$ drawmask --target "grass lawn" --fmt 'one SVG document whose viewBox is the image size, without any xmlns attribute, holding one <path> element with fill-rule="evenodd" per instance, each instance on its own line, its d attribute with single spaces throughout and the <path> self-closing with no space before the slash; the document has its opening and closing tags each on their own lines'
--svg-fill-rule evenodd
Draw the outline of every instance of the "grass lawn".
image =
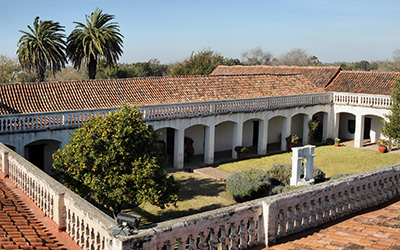
<svg viewBox="0 0 400 250">
<path fill-rule="evenodd" d="M 350 174 L 357 173 L 384 166 L 400 162 L 400 155 L 384 153 L 384 154 L 374 151 L 349 147 L 321 146 L 315 148 L 315 154 L 314 165 L 326 173 L 327 178 L 337 174 Z M 249 168 L 256 168 L 269 169 L 274 163 L 287 163 L 291 164 L 291 152 L 290 152 L 254 159 L 245 160 L 231 163 L 223 164 L 217 167 L 220 170 L 228 172 L 233 172 Z"/>
<path fill-rule="evenodd" d="M 177 208 L 173 207 L 169 207 L 163 210 L 149 204 L 145 204 L 132 210 L 125 212 L 130 212 L 142 216 L 141 225 L 145 225 L 159 222 L 214 209 L 221 207 L 230 205 L 235 203 L 226 190 L 225 183 L 195 173 L 179 172 L 173 173 L 175 178 L 181 184 L 180 200 L 177 204 Z M 392 154 L 381 154 L 375 151 L 345 147 L 323 146 L 315 148 L 315 161 L 314 165 L 326 173 L 328 178 L 336 174 L 349 174 L 356 173 L 400 162 L 400 155 Z M 291 153 L 284 153 L 275 155 L 220 165 L 217 168 L 224 171 L 231 172 L 248 168 L 259 168 L 268 169 L 272 165 L 276 163 L 291 163 Z"/>
</svg>

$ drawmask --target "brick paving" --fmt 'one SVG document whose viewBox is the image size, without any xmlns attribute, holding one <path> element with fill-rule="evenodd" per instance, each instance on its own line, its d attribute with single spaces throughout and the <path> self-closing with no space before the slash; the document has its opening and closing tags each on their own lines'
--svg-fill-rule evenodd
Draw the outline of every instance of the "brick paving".
<svg viewBox="0 0 400 250">
<path fill-rule="evenodd" d="M 266 249 L 283 250 L 293 249 L 295 250 L 302 249 L 340 249 L 344 250 L 361 249 L 371 250 L 374 249 L 387 249 L 400 250 L 400 199 L 396 201 L 379 207 L 335 223 L 330 223 L 326 225 L 307 232 L 302 233 L 293 236 L 289 236 L 272 246 L 264 248 L 260 247 L 252 250 Z"/>
<path fill-rule="evenodd" d="M 0 177 L 0 249 L 50 250 L 70 250 L 81 249 L 69 236 L 66 232 L 58 231 L 58 226 L 37 207 L 35 203 L 31 200 L 7 178 Z"/>
</svg>

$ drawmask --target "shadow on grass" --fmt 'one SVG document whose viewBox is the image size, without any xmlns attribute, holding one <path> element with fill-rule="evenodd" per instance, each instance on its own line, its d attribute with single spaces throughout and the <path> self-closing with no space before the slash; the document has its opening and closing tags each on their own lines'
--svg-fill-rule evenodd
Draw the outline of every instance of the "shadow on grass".
<svg viewBox="0 0 400 250">
<path fill-rule="evenodd" d="M 212 179 L 200 179 L 192 177 L 182 180 L 178 180 L 179 184 L 181 185 L 181 189 L 179 194 L 180 200 L 189 200 L 194 198 L 197 196 L 207 196 L 214 197 L 218 196 L 221 192 L 225 191 L 225 183 Z"/>
</svg>

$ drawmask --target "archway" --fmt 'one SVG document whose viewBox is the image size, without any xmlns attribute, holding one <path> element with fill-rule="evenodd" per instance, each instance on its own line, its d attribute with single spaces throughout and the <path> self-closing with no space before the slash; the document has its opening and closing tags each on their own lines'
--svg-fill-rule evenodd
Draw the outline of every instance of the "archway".
<svg viewBox="0 0 400 250">
<path fill-rule="evenodd" d="M 378 116 L 372 115 L 366 115 L 364 118 L 364 125 L 363 138 L 364 140 L 368 140 L 372 143 L 373 143 L 382 136 L 381 132 L 382 126 L 382 120 L 383 118 Z"/>
<path fill-rule="evenodd" d="M 52 156 L 54 152 L 60 148 L 61 142 L 54 140 L 39 140 L 28 144 L 24 146 L 24 152 L 25 158 L 37 167 L 44 171 L 50 175 L 52 174 L 52 167 L 53 161 Z"/>
<path fill-rule="evenodd" d="M 306 144 L 307 142 L 308 129 L 307 128 L 308 124 L 305 124 L 305 120 L 306 122 L 307 120 L 308 115 L 304 114 L 295 114 L 291 119 L 291 125 L 290 134 L 296 134 L 299 138 L 298 144 Z"/>
<path fill-rule="evenodd" d="M 325 141 L 327 139 L 328 127 L 328 123 L 327 125 L 328 119 L 328 113 L 324 112 L 317 112 L 312 116 L 312 120 L 317 121 L 318 121 L 318 127 L 315 136 L 316 136 L 315 139 L 317 143 L 321 143 Z"/>
<path fill-rule="evenodd" d="M 339 116 L 339 128 L 338 137 L 343 141 L 350 140 L 354 140 L 355 135 L 356 123 L 356 116 L 350 113 L 340 113 Z"/>
<path fill-rule="evenodd" d="M 268 138 L 267 145 L 268 143 L 267 151 L 268 153 L 273 152 L 281 151 L 282 137 L 282 133 L 283 133 L 282 129 L 285 117 L 281 116 L 277 116 L 270 119 L 269 118 L 268 125 Z"/>
<path fill-rule="evenodd" d="M 167 128 L 162 128 L 155 131 L 158 133 L 159 139 L 160 140 L 164 142 L 164 149 L 163 154 L 167 157 L 168 161 L 168 166 L 172 167 L 174 162 L 175 139 L 175 129 L 170 127 L 165 127 Z"/>
<path fill-rule="evenodd" d="M 205 148 L 205 130 L 207 126 L 203 125 L 195 125 L 185 129 L 185 139 L 184 146 L 185 154 L 185 158 L 184 163 L 188 163 L 192 160 L 189 152 L 187 152 L 188 148 L 190 147 L 189 142 L 193 142 L 191 144 L 191 148 L 193 148 L 194 152 L 193 151 L 194 160 L 199 162 L 203 162 L 204 158 L 199 156 L 204 156 Z"/>
<path fill-rule="evenodd" d="M 242 145 L 248 148 L 251 152 L 252 153 L 256 153 L 259 151 L 258 149 L 260 137 L 260 119 L 250 119 L 243 123 L 243 124 Z"/>
</svg>

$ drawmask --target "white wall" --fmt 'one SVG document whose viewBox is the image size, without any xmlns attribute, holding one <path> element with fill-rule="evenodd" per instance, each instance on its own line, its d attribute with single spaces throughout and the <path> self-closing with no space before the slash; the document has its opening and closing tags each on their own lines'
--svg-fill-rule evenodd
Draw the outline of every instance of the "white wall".
<svg viewBox="0 0 400 250">
<path fill-rule="evenodd" d="M 375 142 L 380 137 L 382 137 L 381 131 L 382 125 L 382 119 L 381 117 L 373 116 L 368 116 L 366 117 L 371 118 L 371 125 L 370 136 L 371 142 Z"/>
<path fill-rule="evenodd" d="M 205 127 L 201 125 L 197 125 L 186 129 L 185 132 L 185 136 L 188 137 L 192 138 L 194 142 L 193 145 L 194 151 L 194 155 L 201 154 L 205 153 L 204 152 L 204 133 Z"/>
<path fill-rule="evenodd" d="M 291 128 L 291 134 L 297 134 L 299 138 L 304 138 L 303 131 L 303 126 L 304 116 L 303 114 L 299 114 L 292 117 Z"/>
<path fill-rule="evenodd" d="M 216 124 L 215 133 L 215 152 L 217 152 L 227 150 L 232 150 L 233 146 L 232 143 L 233 131 L 233 127 L 234 123 L 232 122 L 224 122 L 217 125 Z"/>
<path fill-rule="evenodd" d="M 283 117 L 274 117 L 268 121 L 268 142 L 266 143 L 273 143 L 280 142 L 281 140 L 282 129 L 282 125 Z"/>
<path fill-rule="evenodd" d="M 340 117 L 339 128 L 339 138 L 342 139 L 349 140 L 353 140 L 354 138 L 354 133 L 350 133 L 348 130 L 348 124 L 349 120 L 356 120 L 356 118 L 354 115 L 347 113 L 341 113 L 339 117 Z M 354 125 L 357 126 L 357 124 Z"/>
<path fill-rule="evenodd" d="M 243 141 L 242 145 L 247 147 L 252 146 L 253 140 L 254 125 L 253 121 L 255 120 L 249 120 L 243 124 Z"/>
</svg>

